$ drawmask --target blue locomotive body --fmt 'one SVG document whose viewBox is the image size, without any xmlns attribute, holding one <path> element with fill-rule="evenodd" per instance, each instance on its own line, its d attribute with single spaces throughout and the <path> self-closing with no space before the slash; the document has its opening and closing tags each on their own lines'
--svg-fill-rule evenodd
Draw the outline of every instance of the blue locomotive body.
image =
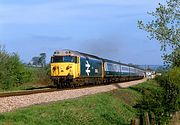
<svg viewBox="0 0 180 125">
<path fill-rule="evenodd" d="M 80 76 L 83 77 L 102 77 L 102 60 L 90 57 L 86 57 L 82 56 L 80 58 Z"/>
</svg>

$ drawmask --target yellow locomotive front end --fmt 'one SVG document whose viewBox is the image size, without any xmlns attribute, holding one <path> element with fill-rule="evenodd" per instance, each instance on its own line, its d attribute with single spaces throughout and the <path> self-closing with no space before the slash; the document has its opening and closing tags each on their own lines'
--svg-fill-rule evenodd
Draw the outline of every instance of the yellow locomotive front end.
<svg viewBox="0 0 180 125">
<path fill-rule="evenodd" d="M 57 87 L 58 88 L 60 88 L 64 86 L 71 86 L 71 82 L 73 82 L 73 79 L 79 77 L 80 73 L 79 58 L 77 55 L 72 54 L 68 51 L 55 51 L 54 55 L 51 58 L 51 77 L 54 83 Z"/>
</svg>

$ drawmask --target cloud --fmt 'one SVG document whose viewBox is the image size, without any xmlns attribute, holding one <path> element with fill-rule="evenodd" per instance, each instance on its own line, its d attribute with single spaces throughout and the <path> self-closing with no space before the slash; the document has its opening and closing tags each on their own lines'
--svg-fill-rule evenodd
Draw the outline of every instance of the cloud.
<svg viewBox="0 0 180 125">
<path fill-rule="evenodd" d="M 92 1 L 86 0 L 79 0 L 75 1 L 69 0 L 65 0 L 57 1 L 59 0 L 54 0 L 50 2 L 48 1 L 44 2 L 41 0 L 38 2 L 33 1 L 34 4 L 29 4 L 29 2 L 22 2 L 25 3 L 21 5 L 19 1 L 18 4 L 8 4 L 8 3 L 0 5 L 0 19 L 1 17 L 0 23 L 3 24 L 13 23 L 20 24 L 24 23 L 25 24 L 32 24 L 36 23 L 36 24 L 40 23 L 49 24 L 55 24 L 68 22 L 72 20 L 76 20 L 81 21 L 84 19 L 89 20 L 89 19 L 102 21 L 105 20 L 109 19 L 113 20 L 116 16 L 122 17 L 138 15 L 143 8 L 147 9 L 148 8 L 143 5 L 148 5 L 148 6 L 155 5 L 151 3 L 153 2 L 148 2 L 151 4 L 149 5 L 147 1 L 143 2 L 143 0 L 135 1 L 137 0 L 126 0 L 128 1 L 120 0 L 90 0 Z"/>
<path fill-rule="evenodd" d="M 31 39 L 41 42 L 59 42 L 72 40 L 72 37 L 64 37 L 54 36 L 40 35 L 35 35 L 31 36 Z"/>
<path fill-rule="evenodd" d="M 120 37 L 104 37 L 106 38 L 101 38 L 91 39 L 84 41 L 82 45 L 81 43 L 79 46 L 79 51 L 85 52 L 87 53 L 96 55 L 100 57 L 111 59 L 114 57 L 117 57 L 117 54 L 119 58 L 120 56 L 120 54 L 123 47 L 123 42 L 118 38 Z"/>
<path fill-rule="evenodd" d="M 133 6 L 137 5 L 137 6 L 141 5 L 139 6 L 143 5 L 144 7 L 144 5 L 148 6 L 146 5 L 152 6 L 156 3 L 160 2 L 162 3 L 165 1 L 163 0 L 150 1 L 146 0 L 137 0 L 139 1 L 135 0 L 75 0 L 78 1 L 84 4 L 93 5 L 95 4 L 98 5 L 96 4 L 101 5 L 114 5 L 129 6 Z"/>
</svg>

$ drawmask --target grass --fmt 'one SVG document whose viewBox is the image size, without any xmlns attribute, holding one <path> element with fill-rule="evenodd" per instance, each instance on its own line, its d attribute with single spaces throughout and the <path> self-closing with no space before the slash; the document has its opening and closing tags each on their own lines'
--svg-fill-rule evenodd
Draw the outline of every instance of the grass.
<svg viewBox="0 0 180 125">
<path fill-rule="evenodd" d="M 130 89 L 138 92 L 142 94 L 145 92 L 143 91 L 149 91 L 147 90 L 155 91 L 159 90 L 162 88 L 158 85 L 160 84 L 157 84 L 157 82 L 153 80 L 148 80 L 150 81 L 147 81 L 141 84 L 135 85 L 137 86 L 129 87 L 129 89 Z"/>
<path fill-rule="evenodd" d="M 82 98 L 73 99 L 45 104 L 37 105 L 21 109 L 11 112 L 0 114 L 0 124 L 5 125 L 50 125 L 48 124 L 55 125 L 92 125 L 96 124 L 101 125 L 117 125 L 115 124 L 124 125 L 129 125 L 131 120 L 132 119 L 136 117 L 137 110 L 132 107 L 136 104 L 137 100 L 141 98 L 141 94 L 138 90 L 141 88 L 147 88 L 151 87 L 155 89 L 157 85 L 153 82 L 149 81 L 136 86 L 131 88 L 125 89 L 114 90 L 110 92 L 97 94 L 95 95 L 80 97 Z"/>
</svg>

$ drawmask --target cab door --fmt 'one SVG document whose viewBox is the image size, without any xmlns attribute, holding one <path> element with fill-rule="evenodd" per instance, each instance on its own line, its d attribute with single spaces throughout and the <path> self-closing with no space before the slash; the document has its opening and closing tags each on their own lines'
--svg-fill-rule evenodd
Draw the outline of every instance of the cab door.
<svg viewBox="0 0 180 125">
<path fill-rule="evenodd" d="M 76 78 L 80 76 L 80 57 L 78 56 L 76 57 L 75 58 L 75 76 L 74 77 Z"/>
</svg>

